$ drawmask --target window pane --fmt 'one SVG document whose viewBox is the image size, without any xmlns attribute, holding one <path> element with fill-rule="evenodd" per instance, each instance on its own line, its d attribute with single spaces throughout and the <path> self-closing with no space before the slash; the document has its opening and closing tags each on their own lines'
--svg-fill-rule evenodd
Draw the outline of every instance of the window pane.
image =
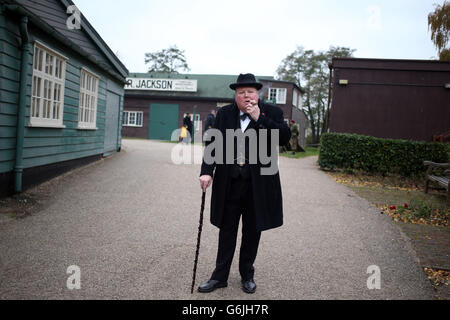
<svg viewBox="0 0 450 320">
<path fill-rule="evenodd" d="M 39 50 L 39 63 L 38 61 L 39 65 L 38 70 L 41 71 L 43 71 L 43 67 L 44 61 L 43 62 L 44 56 L 44 52 L 43 50 Z"/>
<path fill-rule="evenodd" d="M 56 102 L 58 102 L 60 100 L 60 96 L 59 95 L 60 93 L 59 89 L 60 85 L 55 83 L 54 86 L 53 100 Z"/>
<path fill-rule="evenodd" d="M 282 103 L 286 103 L 286 91 L 287 91 L 286 89 L 282 89 L 281 92 L 281 96 L 280 98 Z"/>
<path fill-rule="evenodd" d="M 91 78 L 88 74 L 87 76 L 87 77 L 86 81 L 87 79 L 86 88 L 88 90 L 90 90 L 91 86 Z"/>
<path fill-rule="evenodd" d="M 34 117 L 39 117 L 40 112 L 39 111 L 41 99 L 40 100 L 41 94 L 41 87 L 42 79 L 36 76 L 33 76 L 33 82 L 32 84 L 33 88 L 31 112 L 31 116 Z"/>
<path fill-rule="evenodd" d="M 272 100 L 276 98 L 276 96 L 277 90 L 275 89 L 270 89 L 269 100 Z"/>
<path fill-rule="evenodd" d="M 138 112 L 137 115 L 136 125 L 138 126 L 142 126 L 142 113 L 140 112 Z"/>
<path fill-rule="evenodd" d="M 49 81 L 48 80 L 44 80 L 44 98 L 47 98 L 48 100 L 49 96 L 48 93 L 50 85 Z"/>
<path fill-rule="evenodd" d="M 53 110 L 52 119 L 58 119 L 58 104 L 59 103 L 55 102 L 53 104 Z"/>
<path fill-rule="evenodd" d="M 135 121 L 136 113 L 134 112 L 130 112 L 129 117 L 129 124 L 131 125 L 135 125 Z"/>
<path fill-rule="evenodd" d="M 33 87 L 33 91 L 32 95 L 35 96 L 37 96 L 37 91 L 38 93 L 37 89 L 38 85 L 37 84 L 38 80 L 41 80 L 38 77 L 34 76 L 33 77 L 33 81 L 32 85 Z"/>
<path fill-rule="evenodd" d="M 84 89 L 84 81 L 85 75 L 83 71 L 81 71 L 80 80 L 80 88 L 83 89 Z"/>
<path fill-rule="evenodd" d="M 84 108 L 85 102 L 85 95 L 86 94 L 82 93 L 80 95 L 80 107 L 83 108 Z"/>
<path fill-rule="evenodd" d="M 34 55 L 34 59 L 33 66 L 35 70 L 38 70 L 39 64 L 39 50 L 35 45 Z"/>
<path fill-rule="evenodd" d="M 34 59 L 34 69 L 37 70 L 42 71 L 43 59 L 43 55 L 44 51 L 39 48 L 35 46 Z"/>
<path fill-rule="evenodd" d="M 85 106 L 85 110 L 84 117 L 83 121 L 86 122 L 88 122 L 88 113 L 90 106 L 90 100 L 88 95 L 86 95 L 85 102 L 86 103 Z"/>
<path fill-rule="evenodd" d="M 61 78 L 61 63 L 60 59 L 56 58 L 55 59 L 55 77 L 60 78 Z"/>
<path fill-rule="evenodd" d="M 49 103 L 47 99 L 46 101 L 44 98 L 43 103 L 43 116 L 44 118 L 48 118 L 49 117 L 48 114 L 49 107 L 48 106 Z"/>
<path fill-rule="evenodd" d="M 46 53 L 46 62 L 45 73 L 50 74 L 48 75 L 53 75 L 54 68 L 53 63 L 54 65 L 54 57 L 48 53 Z"/>
<path fill-rule="evenodd" d="M 128 112 L 124 112 L 123 123 L 123 125 L 128 125 Z"/>
<path fill-rule="evenodd" d="M 95 98 L 93 95 L 91 98 L 91 115 L 90 122 L 93 123 L 94 121 L 95 105 Z"/>
<path fill-rule="evenodd" d="M 36 112 L 36 103 L 37 98 L 32 98 L 31 101 L 31 117 L 34 117 Z"/>
</svg>

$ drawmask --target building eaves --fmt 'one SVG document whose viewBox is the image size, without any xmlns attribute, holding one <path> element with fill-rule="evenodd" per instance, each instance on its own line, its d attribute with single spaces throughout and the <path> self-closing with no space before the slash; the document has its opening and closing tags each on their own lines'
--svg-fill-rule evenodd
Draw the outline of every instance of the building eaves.
<svg viewBox="0 0 450 320">
<path fill-rule="evenodd" d="M 152 91 L 140 92 L 139 95 L 145 95 L 152 98 L 161 97 L 170 97 L 175 99 L 186 98 L 192 99 L 193 97 L 203 99 L 220 101 L 221 99 L 225 102 L 234 99 L 234 91 L 229 88 L 230 84 L 236 82 L 237 75 L 200 74 L 180 74 L 158 73 L 130 73 L 129 78 L 142 78 L 165 79 L 170 79 L 197 80 L 197 92 L 188 93 L 184 92 L 166 92 Z M 259 80 L 272 80 L 274 77 L 266 76 L 255 76 Z M 140 91 L 126 89 L 126 94 L 136 94 Z"/>
<path fill-rule="evenodd" d="M 378 70 L 401 71 L 399 70 L 408 71 L 425 71 L 446 72 L 450 71 L 450 62 L 446 61 L 432 60 L 420 60 L 398 59 L 389 59 L 367 58 L 333 58 L 331 66 L 334 69 L 357 69 Z"/>
<path fill-rule="evenodd" d="M 81 20 L 82 18 L 81 24 L 84 29 L 89 36 L 103 53 L 114 66 L 117 70 L 123 77 L 127 77 L 129 72 L 125 66 L 118 58 L 109 47 L 106 43 L 97 32 L 94 28 L 84 16 L 81 12 Z M 66 9 L 70 6 L 75 5 L 72 0 L 59 0 L 66 8 Z"/>
<path fill-rule="evenodd" d="M 272 79 L 268 80 L 264 79 L 261 79 L 262 82 L 271 82 L 278 83 L 291 84 L 296 88 L 303 94 L 305 93 L 305 90 L 298 86 L 295 82 L 282 80 L 278 80 Z"/>
<path fill-rule="evenodd" d="M 9 11 L 21 15 L 26 15 L 31 23 L 51 36 L 56 40 L 68 47 L 96 65 L 104 71 L 109 74 L 121 83 L 125 83 L 125 79 L 128 73 L 128 71 L 125 67 L 120 70 L 117 67 L 115 71 L 108 65 L 101 61 L 91 54 L 85 51 L 84 49 L 77 45 L 67 37 L 63 35 L 56 29 L 45 21 L 38 15 L 30 11 L 28 8 L 14 0 L 3 1 L 4 8 Z M 63 5 L 62 1 L 65 0 L 60 0 Z M 101 49 L 99 46 L 99 50 Z"/>
</svg>

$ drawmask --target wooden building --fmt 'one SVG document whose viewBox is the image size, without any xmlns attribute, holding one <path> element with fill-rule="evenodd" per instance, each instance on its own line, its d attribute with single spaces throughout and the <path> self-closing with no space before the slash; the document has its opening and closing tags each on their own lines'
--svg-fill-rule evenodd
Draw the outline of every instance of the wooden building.
<svg viewBox="0 0 450 320">
<path fill-rule="evenodd" d="M 418 141 L 433 141 L 433 136 L 440 136 L 450 132 L 450 62 L 445 62 L 426 60 L 398 60 L 376 59 L 334 58 L 331 66 L 332 70 L 333 93 L 330 120 L 330 132 L 352 133 L 383 138 L 403 139 Z"/>
<path fill-rule="evenodd" d="M 0 195 L 21 191 L 27 187 L 75 167 L 91 162 L 120 149 L 121 145 L 121 117 L 123 109 L 124 86 L 128 71 L 85 18 L 76 9 L 71 0 L 50 0 L 42 1 L 20 0 L 0 1 L 0 184 Z"/>
<path fill-rule="evenodd" d="M 190 112 L 191 118 L 195 117 L 195 134 L 202 134 L 203 123 L 211 110 L 215 110 L 234 101 L 234 91 L 228 87 L 237 80 L 237 75 L 180 74 L 137 73 L 130 73 L 125 90 L 123 133 L 123 137 L 136 137 L 148 139 L 170 140 L 173 131 L 182 126 L 185 115 Z M 305 132 L 306 128 L 306 116 L 302 110 L 302 90 L 292 82 L 279 81 L 269 76 L 256 76 L 257 80 L 262 83 L 263 87 L 260 91 L 260 98 L 278 106 L 283 110 L 286 122 L 293 119 L 300 125 L 299 144 L 304 148 L 306 144 Z"/>
</svg>

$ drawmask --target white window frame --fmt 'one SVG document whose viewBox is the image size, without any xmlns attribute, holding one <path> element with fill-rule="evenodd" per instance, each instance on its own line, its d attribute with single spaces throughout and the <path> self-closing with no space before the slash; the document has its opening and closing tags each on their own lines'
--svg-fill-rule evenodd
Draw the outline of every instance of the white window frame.
<svg viewBox="0 0 450 320">
<path fill-rule="evenodd" d="M 33 62 L 32 85 L 31 91 L 30 112 L 29 127 L 66 128 L 63 124 L 64 100 L 65 81 L 66 65 L 68 58 L 38 41 L 34 41 Z M 49 83 L 48 90 L 45 90 L 45 83 Z M 48 63 L 48 57 L 52 63 Z M 39 58 L 42 53 L 42 60 Z"/>
<path fill-rule="evenodd" d="M 122 125 L 128 127 L 143 127 L 143 112 L 141 111 L 133 111 L 125 110 L 123 116 L 123 121 Z M 134 119 L 133 123 L 130 122 L 131 116 L 130 118 L 130 114 L 134 114 Z M 141 124 L 138 124 L 137 121 L 138 118 L 137 115 L 140 114 Z"/>
<path fill-rule="evenodd" d="M 296 108 L 301 109 L 302 107 L 302 99 L 301 92 L 298 90 L 294 89 L 293 94 L 293 104 Z"/>
<path fill-rule="evenodd" d="M 285 88 L 270 88 L 268 94 L 268 99 L 271 100 L 271 98 L 273 90 L 276 90 L 275 96 L 276 102 L 276 104 L 286 104 L 287 93 L 287 89 Z"/>
<path fill-rule="evenodd" d="M 80 73 L 80 93 L 79 97 L 78 120 L 78 129 L 91 130 L 97 130 L 96 123 L 97 118 L 98 100 L 98 95 L 99 83 L 100 77 L 86 68 L 82 67 Z"/>
<path fill-rule="evenodd" d="M 301 93 L 299 93 L 298 96 L 298 101 L 297 105 L 298 109 L 300 109 L 301 110 L 303 106 L 303 99 Z"/>
<path fill-rule="evenodd" d="M 294 89 L 293 92 L 293 100 L 292 104 L 296 107 L 298 108 L 298 100 L 299 96 L 297 90 Z"/>
</svg>

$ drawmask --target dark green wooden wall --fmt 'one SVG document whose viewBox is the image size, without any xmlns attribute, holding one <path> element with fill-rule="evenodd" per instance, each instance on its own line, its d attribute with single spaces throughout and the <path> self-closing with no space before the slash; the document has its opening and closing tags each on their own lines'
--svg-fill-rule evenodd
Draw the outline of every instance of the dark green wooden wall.
<svg viewBox="0 0 450 320">
<path fill-rule="evenodd" d="M 93 64 L 68 48 L 61 45 L 49 36 L 30 24 L 29 31 L 32 40 L 37 40 L 68 58 L 66 66 L 63 123 L 66 128 L 62 129 L 28 127 L 30 110 L 32 67 L 31 63 L 29 68 L 25 128 L 25 134 L 23 160 L 24 167 L 27 168 L 86 157 L 103 153 L 105 129 L 106 96 L 108 81 L 116 82 Z M 0 173 L 14 170 L 15 145 L 20 69 L 20 36 L 17 17 L 13 17 L 7 14 L 0 15 L 0 165 Z M 98 94 L 97 125 L 98 130 L 78 130 L 78 106 L 80 87 L 80 77 L 81 67 L 86 67 L 100 77 Z M 123 109 L 123 91 L 121 97 L 120 113 Z M 120 147 L 120 135 L 118 145 Z M 33 61 L 31 56 L 29 62 Z"/>
</svg>

